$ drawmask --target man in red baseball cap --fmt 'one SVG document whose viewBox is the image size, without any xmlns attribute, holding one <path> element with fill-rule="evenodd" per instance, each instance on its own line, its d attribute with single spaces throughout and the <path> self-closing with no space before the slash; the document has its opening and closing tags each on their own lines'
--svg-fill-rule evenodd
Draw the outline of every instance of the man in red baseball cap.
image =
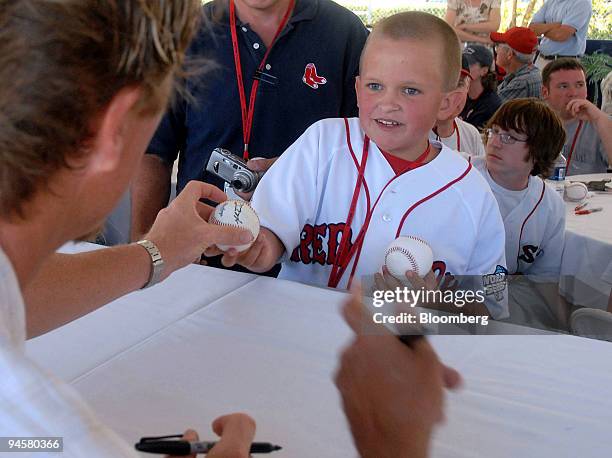
<svg viewBox="0 0 612 458">
<path fill-rule="evenodd" d="M 490 38 L 496 45 L 496 65 L 502 67 L 507 71 L 507 75 L 498 87 L 498 95 L 504 102 L 512 99 L 528 97 L 541 97 L 541 91 L 542 79 L 539 69 L 532 64 L 538 42 L 535 33 L 527 27 L 512 27 L 504 33 L 490 32 Z"/>
</svg>

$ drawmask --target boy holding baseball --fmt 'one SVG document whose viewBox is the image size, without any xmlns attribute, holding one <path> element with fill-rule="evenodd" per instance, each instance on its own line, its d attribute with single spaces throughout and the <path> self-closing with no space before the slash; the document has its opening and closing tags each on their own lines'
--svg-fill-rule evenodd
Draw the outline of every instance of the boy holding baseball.
<svg viewBox="0 0 612 458">
<path fill-rule="evenodd" d="M 356 86 L 360 118 L 322 120 L 311 126 L 280 158 L 260 182 L 251 203 L 261 219 L 262 231 L 254 244 L 245 252 L 227 251 L 222 259 L 225 265 L 240 264 L 254 271 L 264 271 L 282 261 L 281 278 L 323 286 L 348 288 L 353 279 L 379 272 L 384 263 L 386 246 L 400 235 L 410 235 L 426 241 L 432 249 L 434 262 L 427 279 L 439 283 L 453 275 L 475 275 L 488 285 L 482 287 L 497 298 L 491 305 L 477 304 L 465 313 L 489 314 L 496 319 L 507 314 L 502 288 L 505 281 L 504 229 L 495 199 L 481 175 L 462 157 L 438 142 L 429 142 L 428 135 L 437 119 L 445 117 L 455 106 L 461 94 L 457 89 L 461 55 L 459 42 L 453 30 L 443 21 L 426 13 L 404 12 L 383 20 L 374 28 L 363 51 Z M 491 278 L 504 279 L 502 285 L 490 285 Z"/>
</svg>

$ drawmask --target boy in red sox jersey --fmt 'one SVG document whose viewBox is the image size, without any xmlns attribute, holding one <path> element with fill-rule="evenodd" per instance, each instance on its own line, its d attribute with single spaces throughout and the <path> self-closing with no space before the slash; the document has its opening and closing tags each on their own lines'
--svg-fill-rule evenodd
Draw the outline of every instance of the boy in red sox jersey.
<svg viewBox="0 0 612 458">
<path fill-rule="evenodd" d="M 414 235 L 428 242 L 433 250 L 437 276 L 439 281 L 446 275 L 484 276 L 505 268 L 503 225 L 495 199 L 481 175 L 463 158 L 440 143 L 428 141 L 428 135 L 437 119 L 453 109 L 461 92 L 457 91 L 461 55 L 459 42 L 453 30 L 443 21 L 426 13 L 404 12 L 381 21 L 370 35 L 363 52 L 356 88 L 360 114 L 358 119 L 326 119 L 313 124 L 281 157 L 261 181 L 251 203 L 261 219 L 262 231 L 253 246 L 244 253 L 226 252 L 223 261 L 226 265 L 240 264 L 254 271 L 265 271 L 281 260 L 283 264 L 279 278 L 332 287 L 347 288 L 355 276 L 371 276 L 382 269 L 387 244 L 400 235 Z M 466 307 L 462 312 L 503 317 L 508 313 L 503 293 L 501 299 Z"/>
<path fill-rule="evenodd" d="M 480 171 L 489 184 L 497 200 L 505 227 L 507 268 L 511 275 L 526 275 L 514 278 L 509 287 L 510 317 L 511 321 L 518 324 L 557 329 L 567 329 L 568 308 L 558 295 L 558 287 L 565 232 L 565 206 L 559 194 L 537 175 L 549 176 L 549 171 L 562 148 L 566 137 L 561 120 L 545 103 L 533 98 L 509 100 L 495 113 L 487 125 L 486 157 L 472 159 L 473 166 Z"/>
</svg>

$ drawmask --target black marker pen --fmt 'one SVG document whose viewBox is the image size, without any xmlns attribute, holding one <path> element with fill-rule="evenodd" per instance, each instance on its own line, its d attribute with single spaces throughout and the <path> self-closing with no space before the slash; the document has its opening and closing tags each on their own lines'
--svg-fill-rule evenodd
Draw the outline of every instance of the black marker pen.
<svg viewBox="0 0 612 458">
<path fill-rule="evenodd" d="M 141 452 L 173 455 L 177 456 L 195 454 L 206 454 L 215 446 L 216 442 L 212 441 L 191 442 L 183 440 L 164 440 L 160 438 L 151 437 L 153 438 L 142 438 L 141 441 L 135 444 L 135 448 Z M 282 447 L 269 443 L 255 442 L 251 444 L 250 453 L 269 453 L 282 449 Z M 166 437 L 176 437 L 174 436 L 163 436 Z"/>
</svg>

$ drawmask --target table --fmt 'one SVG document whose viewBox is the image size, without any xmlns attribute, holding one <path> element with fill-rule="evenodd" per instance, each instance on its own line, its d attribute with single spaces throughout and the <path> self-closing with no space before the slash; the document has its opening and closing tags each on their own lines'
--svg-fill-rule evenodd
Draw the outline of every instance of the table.
<svg viewBox="0 0 612 458">
<path fill-rule="evenodd" d="M 564 277 L 561 283 L 562 292 L 570 301 L 578 305 L 595 308 L 606 309 L 612 285 L 612 189 L 606 192 L 595 193 L 589 200 L 589 207 L 603 207 L 604 211 L 587 215 L 575 215 L 574 210 L 576 203 L 566 202 L 566 235 L 561 273 Z M 592 174 L 567 177 L 568 181 L 581 181 L 585 182 L 607 178 L 612 178 L 612 174 Z"/>
<path fill-rule="evenodd" d="M 205 438 L 213 437 L 208 425 L 217 415 L 233 411 L 246 411 L 258 420 L 257 440 L 276 442 L 285 447 L 273 457 L 317 457 L 344 458 L 356 455 L 332 379 L 339 351 L 349 341 L 351 333 L 338 314 L 345 293 L 285 281 L 193 265 L 177 272 L 161 284 L 129 295 L 89 315 L 27 343 L 27 352 L 34 360 L 68 380 L 92 406 L 102 419 L 131 443 L 142 436 L 176 433 L 191 425 Z M 612 344 L 565 335 L 479 336 L 434 336 L 430 339 L 442 359 L 462 372 L 466 383 L 462 391 L 448 395 L 446 424 L 435 432 L 432 457 L 608 457 L 612 448 Z"/>
</svg>

